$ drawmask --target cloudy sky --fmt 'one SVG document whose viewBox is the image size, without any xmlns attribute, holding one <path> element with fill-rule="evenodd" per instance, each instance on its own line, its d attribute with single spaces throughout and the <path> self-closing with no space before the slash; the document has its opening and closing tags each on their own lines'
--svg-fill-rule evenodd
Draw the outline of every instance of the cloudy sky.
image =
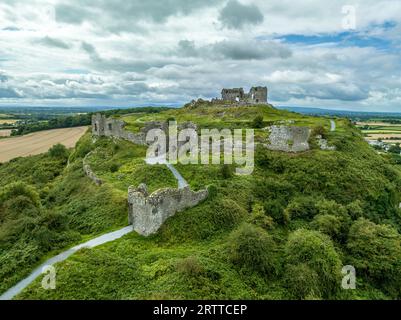
<svg viewBox="0 0 401 320">
<path fill-rule="evenodd" d="M 128 106 L 158 104 L 181 104 L 197 98 L 210 98 L 219 96 L 222 87 L 244 87 L 247 91 L 251 85 L 266 85 L 269 89 L 269 100 L 276 105 L 321 107 L 340 109 L 380 111 L 401 111 L 401 0 L 336 0 L 332 1 L 314 0 L 62 0 L 0 0 L 0 105 L 97 106 Z"/>
</svg>

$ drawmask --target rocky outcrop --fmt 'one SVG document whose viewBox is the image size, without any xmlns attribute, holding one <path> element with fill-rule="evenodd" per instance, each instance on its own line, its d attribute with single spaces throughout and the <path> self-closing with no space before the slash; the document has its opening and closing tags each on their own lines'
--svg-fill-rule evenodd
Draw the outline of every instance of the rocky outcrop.
<svg viewBox="0 0 401 320">
<path fill-rule="evenodd" d="M 330 151 L 335 151 L 336 149 L 336 147 L 335 146 L 331 146 L 329 145 L 327 140 L 322 138 L 321 134 L 316 136 L 317 142 L 321 150 Z"/>
<path fill-rule="evenodd" d="M 269 143 L 265 145 L 268 149 L 272 150 L 288 152 L 302 152 L 311 149 L 308 142 L 310 134 L 310 130 L 308 127 L 286 126 L 283 125 L 277 126 L 274 125 L 267 129 L 270 130 Z"/>
<path fill-rule="evenodd" d="M 176 213 L 195 206 L 199 203 L 207 198 L 208 194 L 208 190 L 203 190 L 196 192 L 192 191 L 189 187 L 178 189 L 166 188 L 158 190 L 149 195 L 145 184 L 141 184 L 138 188 L 130 187 L 128 191 L 129 217 L 128 215 L 129 223 L 133 225 L 133 229 L 141 235 L 148 236 L 155 233 L 169 217 L 173 216 Z"/>
</svg>

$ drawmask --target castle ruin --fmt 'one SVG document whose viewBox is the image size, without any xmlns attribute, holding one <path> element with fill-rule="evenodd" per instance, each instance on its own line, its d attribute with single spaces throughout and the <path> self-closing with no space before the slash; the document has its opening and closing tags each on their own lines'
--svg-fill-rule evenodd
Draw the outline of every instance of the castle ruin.
<svg viewBox="0 0 401 320">
<path fill-rule="evenodd" d="M 207 198 L 208 194 L 207 188 L 196 192 L 191 190 L 188 186 L 180 189 L 166 188 L 158 190 L 149 195 L 145 184 L 141 184 L 138 188 L 130 187 L 128 191 L 129 217 L 129 223 L 132 224 L 134 230 L 140 234 L 146 236 L 156 233 L 165 221 L 176 213 L 195 206 L 199 203 Z"/>
<path fill-rule="evenodd" d="M 245 93 L 243 88 L 223 89 L 221 93 L 221 100 L 230 102 L 235 103 L 255 104 L 262 103 L 267 103 L 267 97 L 268 91 L 267 87 L 262 87 L 252 87 L 249 92 L 250 93 Z"/>
</svg>

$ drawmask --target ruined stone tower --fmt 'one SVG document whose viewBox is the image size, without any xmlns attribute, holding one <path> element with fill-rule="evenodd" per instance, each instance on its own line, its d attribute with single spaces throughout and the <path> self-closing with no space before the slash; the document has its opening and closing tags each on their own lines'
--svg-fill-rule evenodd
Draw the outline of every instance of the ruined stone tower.
<svg viewBox="0 0 401 320">
<path fill-rule="evenodd" d="M 252 87 L 249 93 L 245 93 L 243 88 L 223 89 L 221 93 L 223 101 L 227 101 L 239 103 L 267 103 L 267 95 L 268 91 L 267 87 L 262 87 Z"/>
</svg>

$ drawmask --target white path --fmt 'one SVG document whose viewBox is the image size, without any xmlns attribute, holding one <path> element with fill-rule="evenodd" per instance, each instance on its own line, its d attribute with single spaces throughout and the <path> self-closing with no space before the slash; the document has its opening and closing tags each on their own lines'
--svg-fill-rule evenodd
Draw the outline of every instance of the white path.
<svg viewBox="0 0 401 320">
<path fill-rule="evenodd" d="M 42 274 L 43 268 L 65 260 L 73 254 L 79 250 L 83 248 L 93 248 L 100 245 L 113 241 L 122 237 L 132 231 L 132 226 L 128 226 L 116 231 L 102 235 L 87 242 L 76 246 L 65 251 L 56 256 L 51 258 L 38 267 L 27 277 L 18 283 L 0 296 L 0 300 L 10 300 L 20 293 L 38 277 Z"/>
<path fill-rule="evenodd" d="M 331 126 L 331 127 L 330 131 L 333 132 L 336 130 L 336 124 L 334 120 L 330 120 Z"/>
<path fill-rule="evenodd" d="M 20 293 L 37 278 L 42 274 L 43 268 L 65 260 L 73 254 L 79 250 L 83 248 L 92 248 L 118 239 L 132 231 L 132 226 L 128 226 L 114 232 L 108 233 L 93 239 L 85 243 L 78 245 L 63 252 L 56 256 L 51 258 L 42 264 L 33 271 L 29 276 L 22 280 L 14 286 L 0 296 L 0 300 L 10 300 Z M 165 164 L 170 170 L 178 181 L 178 188 L 182 189 L 188 186 L 187 182 L 178 171 L 174 166 L 166 161 L 159 158 L 153 158 L 145 161 L 149 164 Z"/>
<path fill-rule="evenodd" d="M 176 179 L 177 179 L 178 183 L 178 188 L 181 189 L 182 189 L 188 186 L 189 185 L 188 183 L 182 176 L 174 166 L 168 162 L 167 161 L 164 157 L 155 157 L 157 158 L 152 158 L 146 159 L 146 163 L 151 165 L 158 164 L 165 164 L 173 174 Z"/>
</svg>

